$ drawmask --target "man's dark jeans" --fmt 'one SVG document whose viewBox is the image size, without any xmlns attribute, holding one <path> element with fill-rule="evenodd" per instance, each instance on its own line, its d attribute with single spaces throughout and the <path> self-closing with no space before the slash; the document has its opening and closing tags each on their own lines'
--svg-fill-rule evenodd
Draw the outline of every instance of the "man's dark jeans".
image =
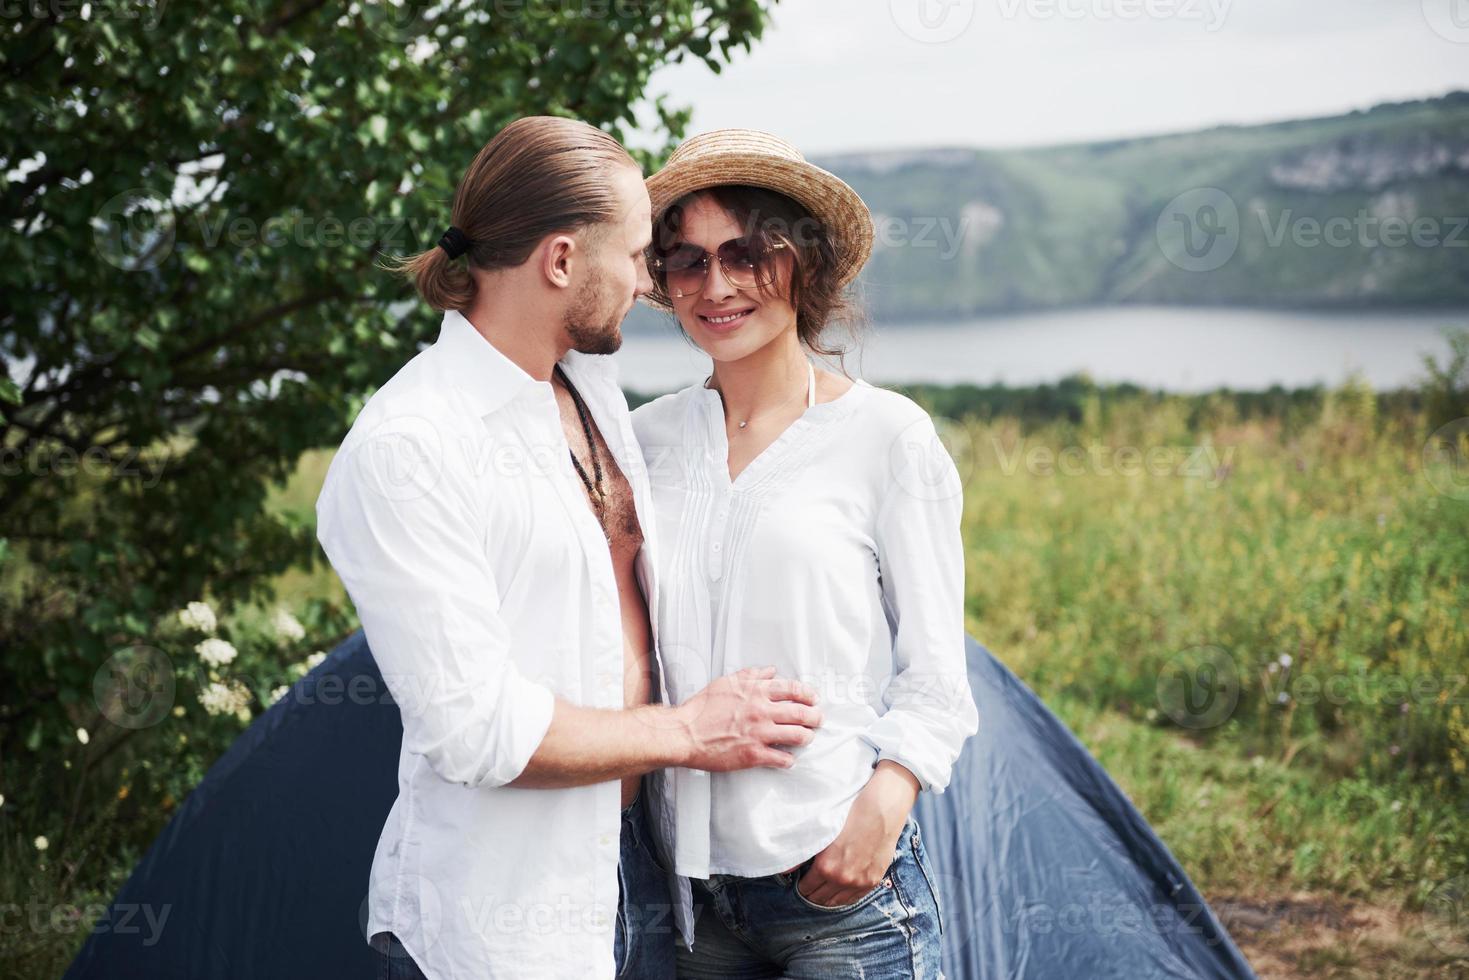
<svg viewBox="0 0 1469 980">
<path fill-rule="evenodd" d="M 646 787 L 641 785 L 633 803 L 622 811 L 619 875 L 619 902 L 614 941 L 614 955 L 617 977 L 653 980 L 673 980 L 675 973 L 675 944 L 677 940 L 667 876 L 656 860 L 646 806 Z M 385 933 L 386 951 L 373 947 L 378 965 L 377 980 L 429 980 L 394 935 Z"/>
</svg>

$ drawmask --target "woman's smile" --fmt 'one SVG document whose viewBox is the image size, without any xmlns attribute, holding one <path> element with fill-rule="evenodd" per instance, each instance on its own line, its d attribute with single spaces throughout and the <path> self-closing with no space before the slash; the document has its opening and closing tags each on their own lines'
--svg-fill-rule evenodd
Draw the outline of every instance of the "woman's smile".
<svg viewBox="0 0 1469 980">
<path fill-rule="evenodd" d="M 748 320 L 750 315 L 754 312 L 755 307 L 748 307 L 743 309 L 724 311 L 718 311 L 698 314 L 698 318 L 702 326 L 711 331 L 718 333 L 727 333 L 737 328 Z"/>
</svg>

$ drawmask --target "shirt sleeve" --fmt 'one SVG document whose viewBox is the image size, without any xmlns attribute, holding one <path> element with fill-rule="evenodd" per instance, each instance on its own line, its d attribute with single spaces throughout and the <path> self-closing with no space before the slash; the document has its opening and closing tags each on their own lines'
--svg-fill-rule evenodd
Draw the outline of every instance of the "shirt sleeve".
<svg viewBox="0 0 1469 980">
<path fill-rule="evenodd" d="M 555 698 L 550 689 L 525 677 L 510 657 L 511 636 L 500 614 L 499 589 L 482 547 L 481 508 L 476 505 L 470 476 L 453 466 L 449 438 L 421 417 L 408 424 L 381 424 L 370 435 L 333 459 L 317 504 L 317 537 L 354 603 L 374 658 L 402 714 L 404 749 L 422 755 L 442 779 L 470 787 L 501 786 L 520 775 L 550 726 Z"/>
<path fill-rule="evenodd" d="M 963 487 L 957 469 L 930 420 L 926 415 L 902 431 L 887 456 L 893 477 L 875 523 L 881 593 L 893 636 L 894 674 L 882 697 L 887 709 L 862 736 L 879 751 L 878 760 L 891 759 L 911 770 L 923 789 L 942 794 L 965 740 L 978 730 L 978 715 L 968 679 L 964 619 L 964 559 L 961 526 Z"/>
</svg>

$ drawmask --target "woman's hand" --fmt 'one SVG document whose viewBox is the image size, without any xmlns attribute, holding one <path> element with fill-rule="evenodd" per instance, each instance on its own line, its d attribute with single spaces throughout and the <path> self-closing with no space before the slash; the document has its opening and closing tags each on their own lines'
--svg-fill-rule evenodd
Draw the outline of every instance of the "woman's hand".
<svg viewBox="0 0 1469 980">
<path fill-rule="evenodd" d="M 853 802 L 842 830 L 830 844 L 815 856 L 797 883 L 799 893 L 814 904 L 835 907 L 855 902 L 879 883 L 892 862 L 898 840 L 920 789 L 920 784 L 909 770 L 892 760 L 884 759 L 879 762 L 868 782 Z"/>
</svg>

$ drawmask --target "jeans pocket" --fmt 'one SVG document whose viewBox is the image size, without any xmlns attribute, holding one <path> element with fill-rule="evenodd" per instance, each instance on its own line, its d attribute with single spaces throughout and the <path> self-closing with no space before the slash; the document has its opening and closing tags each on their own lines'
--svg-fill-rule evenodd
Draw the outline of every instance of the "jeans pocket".
<svg viewBox="0 0 1469 980">
<path fill-rule="evenodd" d="M 866 893 L 852 902 L 839 906 L 824 906 L 813 902 L 804 896 L 799 889 L 800 881 L 811 864 L 809 860 L 793 872 L 790 889 L 796 900 L 809 909 L 820 913 L 837 914 L 851 912 L 864 906 L 891 889 L 891 878 L 896 862 L 896 857 L 890 864 L 877 884 Z"/>
<path fill-rule="evenodd" d="M 923 845 L 917 824 L 915 820 L 905 831 L 908 835 L 909 843 L 913 856 L 934 903 L 941 935 L 943 931 L 943 911 L 935 876 L 926 849 Z"/>
</svg>

